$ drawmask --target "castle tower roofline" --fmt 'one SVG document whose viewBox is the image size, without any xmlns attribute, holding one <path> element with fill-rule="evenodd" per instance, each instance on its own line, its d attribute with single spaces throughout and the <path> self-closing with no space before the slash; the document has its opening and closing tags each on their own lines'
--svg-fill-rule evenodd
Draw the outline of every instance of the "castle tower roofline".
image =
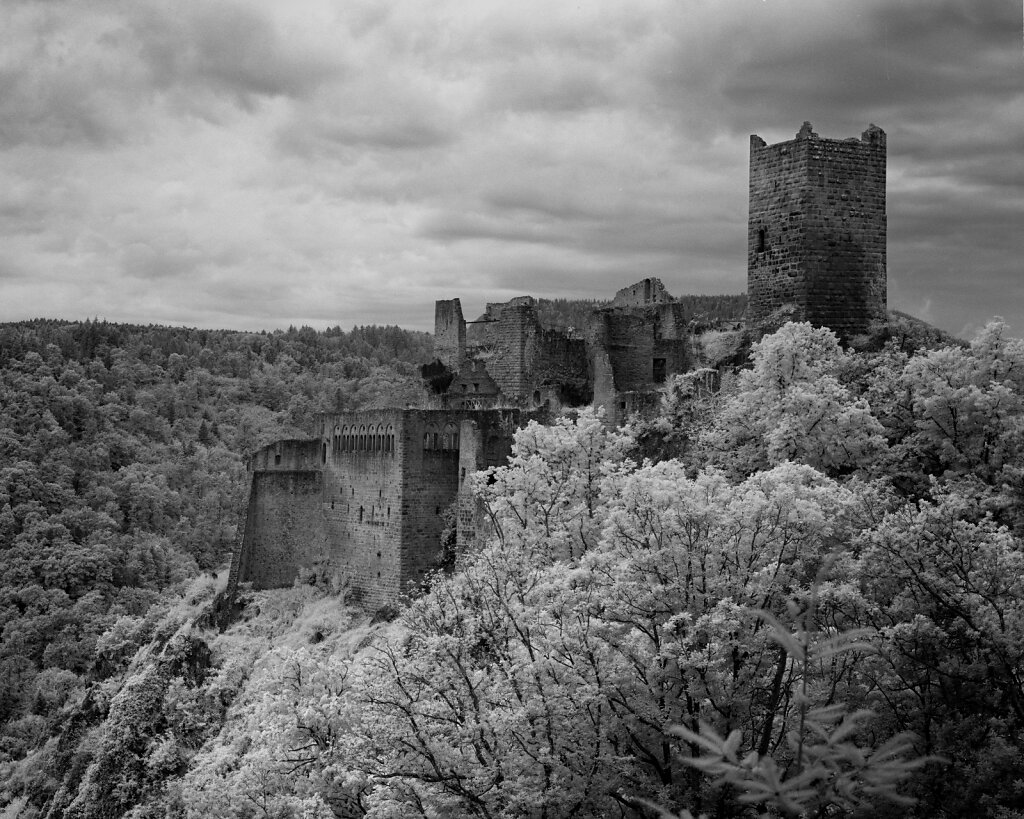
<svg viewBox="0 0 1024 819">
<path fill-rule="evenodd" d="M 886 135 L 885 131 L 873 123 L 869 124 L 868 128 L 862 132 L 860 139 L 853 137 L 848 140 L 830 140 L 822 137 L 813 130 L 813 126 L 809 121 L 805 121 L 792 140 L 787 140 L 769 145 L 763 138 L 756 134 L 750 134 L 750 148 L 752 153 L 756 150 L 771 147 L 782 146 L 798 142 L 819 140 L 824 141 L 853 141 L 884 149 L 886 145 Z"/>
</svg>

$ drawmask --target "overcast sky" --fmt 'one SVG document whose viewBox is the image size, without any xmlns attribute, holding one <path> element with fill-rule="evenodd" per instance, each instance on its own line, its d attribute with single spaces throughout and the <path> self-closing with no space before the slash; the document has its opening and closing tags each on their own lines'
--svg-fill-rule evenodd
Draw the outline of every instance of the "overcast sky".
<svg viewBox="0 0 1024 819">
<path fill-rule="evenodd" d="M 88 0 L 1 0 L 0 5 L 0 322 L 39 316 L 250 329 L 378 323 L 431 328 L 434 299 L 460 296 L 467 315 L 518 294 L 602 298 L 644 276 L 659 276 L 673 294 L 745 291 L 748 150 L 751 132 L 772 143 L 792 138 L 805 119 L 825 138 L 857 137 L 872 122 L 888 134 L 889 305 L 965 334 L 999 314 L 1024 336 L 1024 52 L 1020 0 L 431 0 L 246 0 Z"/>
</svg>

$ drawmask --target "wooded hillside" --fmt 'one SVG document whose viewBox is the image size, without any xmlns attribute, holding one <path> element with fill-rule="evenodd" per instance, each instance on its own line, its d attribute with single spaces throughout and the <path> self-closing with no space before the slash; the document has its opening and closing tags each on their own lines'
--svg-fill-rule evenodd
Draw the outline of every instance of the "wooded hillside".
<svg viewBox="0 0 1024 819">
<path fill-rule="evenodd" d="M 1024 817 L 1024 406 L 1024 344 L 993 322 L 969 344 L 946 344 L 897 316 L 870 352 L 844 351 L 830 331 L 790 323 L 753 346 L 750 367 L 728 377 L 703 370 L 668 380 L 658 416 L 612 430 L 588 410 L 518 431 L 510 463 L 468 478 L 495 529 L 407 606 L 371 619 L 320 588 L 248 593 L 241 619 L 223 634 L 208 625 L 217 582 L 208 577 L 174 585 L 201 561 L 166 521 L 205 496 L 149 460 L 142 475 L 157 488 L 131 492 L 131 463 L 94 482 L 110 491 L 74 489 L 74 466 L 48 467 L 50 447 L 37 444 L 39 482 L 8 481 L 15 554 L 24 568 L 5 593 L 12 646 L 44 648 L 4 659 L 22 696 L 8 705 L 0 796 L 30 816 L 435 817 L 710 816 Z M 10 374 L 29 395 L 60 388 L 56 344 L 49 354 L 25 353 Z M 106 521 L 95 540 L 76 546 L 74 519 L 40 527 L 64 501 Z M 80 562 L 111 554 L 109 578 L 94 593 L 66 554 Z M 183 444 L 174 427 L 205 420 L 178 406 L 163 454 L 173 461 Z M 65 411 L 34 427 L 73 452 Z M 70 606 L 97 623 L 89 634 L 44 613 Z M 227 415 L 211 415 L 208 433 L 223 441 Z M 74 491 L 51 497 L 62 474 Z M 136 447 L 157 446 L 161 436 L 145 433 Z M 282 427 L 290 421 L 284 402 L 274 412 Z M 68 645 L 49 654 L 45 634 Z M 177 508 L 152 503 L 174 491 Z M 133 429 L 130 408 L 117 428 Z M 218 447 L 195 443 L 195 456 Z M 165 563 L 149 555 L 163 544 Z"/>
<path fill-rule="evenodd" d="M 0 326 L 0 759 L 16 759 L 52 732 L 66 700 L 109 673 L 120 658 L 105 646 L 102 636 L 123 619 L 143 618 L 164 593 L 225 561 L 233 547 L 244 494 L 245 455 L 279 437 L 309 435 L 315 412 L 376 406 L 406 392 L 413 401 L 420 395 L 415 365 L 429 357 L 430 337 L 389 326 L 317 332 L 309 328 L 265 334 L 88 322 L 77 324 L 40 320 Z"/>
</svg>

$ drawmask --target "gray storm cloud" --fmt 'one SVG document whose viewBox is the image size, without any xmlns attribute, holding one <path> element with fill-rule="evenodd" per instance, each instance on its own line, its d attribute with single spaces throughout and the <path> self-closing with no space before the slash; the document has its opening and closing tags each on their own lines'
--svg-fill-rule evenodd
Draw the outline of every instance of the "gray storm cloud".
<svg viewBox="0 0 1024 819">
<path fill-rule="evenodd" d="M 838 5 L 802 0 L 553 4 L 370 2 L 158 2 L 66 4 L 20 0 L 0 6 L 0 320 L 50 316 L 259 328 L 377 322 L 427 328 L 433 299 L 465 294 L 482 302 L 520 293 L 601 298 L 640 275 L 658 275 L 673 292 L 741 292 L 745 287 L 747 135 L 783 141 L 809 118 L 824 137 L 856 136 L 872 121 L 889 133 L 889 302 L 956 332 L 999 313 L 1024 333 L 1024 302 L 1019 291 L 1024 174 L 1024 106 L 1021 99 L 1020 8 L 970 0 L 859 1 Z"/>
</svg>

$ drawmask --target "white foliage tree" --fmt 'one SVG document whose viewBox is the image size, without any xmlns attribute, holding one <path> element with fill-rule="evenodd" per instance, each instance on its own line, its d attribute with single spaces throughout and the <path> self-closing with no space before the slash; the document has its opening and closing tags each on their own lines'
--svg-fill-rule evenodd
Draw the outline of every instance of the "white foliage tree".
<svg viewBox="0 0 1024 819">
<path fill-rule="evenodd" d="M 807 323 L 788 323 L 751 347 L 752 369 L 741 372 L 736 390 L 724 403 L 715 423 L 701 438 L 701 444 L 710 461 L 720 465 L 735 477 L 741 477 L 789 460 L 804 463 L 831 474 L 849 473 L 868 465 L 885 454 L 886 446 L 882 426 L 872 415 L 866 400 L 854 396 L 836 376 L 849 353 L 843 351 L 835 335 L 826 328 L 815 328 Z"/>
</svg>

